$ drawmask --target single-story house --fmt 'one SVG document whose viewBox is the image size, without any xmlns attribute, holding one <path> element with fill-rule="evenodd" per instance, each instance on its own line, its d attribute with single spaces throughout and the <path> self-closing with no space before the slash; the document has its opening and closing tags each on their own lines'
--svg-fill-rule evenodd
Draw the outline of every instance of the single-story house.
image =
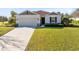
<svg viewBox="0 0 79 59">
<path fill-rule="evenodd" d="M 34 12 L 29 11 L 25 11 L 17 15 L 16 16 L 16 22 L 18 25 L 19 26 L 26 27 L 24 26 L 31 27 L 35 27 L 40 26 L 46 24 L 60 24 L 61 22 L 61 15 L 57 13 L 53 12 L 50 13 L 45 11 L 39 10 L 41 11 L 32 11 Z"/>
</svg>

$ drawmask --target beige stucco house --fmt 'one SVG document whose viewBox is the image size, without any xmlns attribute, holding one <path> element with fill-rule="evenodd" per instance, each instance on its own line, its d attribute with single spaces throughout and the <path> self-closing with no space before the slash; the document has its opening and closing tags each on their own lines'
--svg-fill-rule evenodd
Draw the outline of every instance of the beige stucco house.
<svg viewBox="0 0 79 59">
<path fill-rule="evenodd" d="M 29 11 L 25 11 L 17 15 L 16 16 L 16 24 L 17 22 L 18 26 L 25 27 L 25 26 L 30 27 L 35 27 L 40 26 L 46 24 L 60 24 L 61 22 L 61 15 L 57 13 L 53 12 L 49 13 L 50 12 L 43 11 L 39 10 L 41 11 L 32 11 L 34 12 Z"/>
</svg>

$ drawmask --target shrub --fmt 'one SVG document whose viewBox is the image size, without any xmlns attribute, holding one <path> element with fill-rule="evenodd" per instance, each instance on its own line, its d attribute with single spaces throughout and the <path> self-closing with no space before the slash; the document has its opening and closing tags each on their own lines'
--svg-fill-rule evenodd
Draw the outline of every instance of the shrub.
<svg viewBox="0 0 79 59">
<path fill-rule="evenodd" d="M 6 27 L 16 27 L 19 26 L 15 23 L 10 23 L 12 24 L 8 23 L 4 25 L 8 26 Z"/>
<path fill-rule="evenodd" d="M 71 24 L 70 24 L 66 26 L 62 24 L 45 24 L 45 27 L 79 27 L 79 25 Z"/>
<path fill-rule="evenodd" d="M 64 27 L 64 25 L 62 24 L 45 24 L 46 27 Z"/>
<path fill-rule="evenodd" d="M 72 24 L 79 24 L 79 21 L 75 20 L 74 21 L 73 19 Z"/>
<path fill-rule="evenodd" d="M 16 23 L 16 22 L 15 18 L 12 18 L 7 22 L 11 24 L 12 23 Z"/>
<path fill-rule="evenodd" d="M 16 25 L 16 18 L 15 17 L 11 17 L 8 22 L 9 23 L 8 26 L 10 26 L 15 27 Z"/>
<path fill-rule="evenodd" d="M 70 24 L 67 26 L 64 27 L 79 27 L 79 25 L 71 24 Z"/>
<path fill-rule="evenodd" d="M 69 19 L 70 18 L 63 18 L 62 23 L 64 26 L 68 26 L 70 22 Z"/>
</svg>

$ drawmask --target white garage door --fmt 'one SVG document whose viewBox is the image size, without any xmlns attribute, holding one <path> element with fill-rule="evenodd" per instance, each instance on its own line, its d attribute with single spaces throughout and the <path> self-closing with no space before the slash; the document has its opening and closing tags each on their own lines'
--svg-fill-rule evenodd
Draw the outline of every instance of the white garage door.
<svg viewBox="0 0 79 59">
<path fill-rule="evenodd" d="M 39 17 L 39 15 L 21 15 L 17 16 L 17 19 L 16 19 L 19 26 L 26 27 L 36 27 L 38 23 Z"/>
</svg>

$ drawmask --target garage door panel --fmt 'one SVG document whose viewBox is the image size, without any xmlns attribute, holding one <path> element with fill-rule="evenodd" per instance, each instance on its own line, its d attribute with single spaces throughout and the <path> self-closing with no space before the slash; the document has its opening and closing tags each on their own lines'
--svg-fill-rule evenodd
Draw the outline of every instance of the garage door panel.
<svg viewBox="0 0 79 59">
<path fill-rule="evenodd" d="M 36 26 L 37 23 L 36 22 L 37 19 L 26 19 L 26 21 L 22 22 L 24 26 Z M 25 20 L 24 18 L 23 20 Z"/>
<path fill-rule="evenodd" d="M 37 21 L 39 17 L 35 16 L 37 17 L 33 16 L 28 16 L 30 15 L 26 16 L 27 17 L 24 16 L 20 17 L 19 20 L 19 26 L 23 26 L 36 27 L 37 25 Z"/>
</svg>

